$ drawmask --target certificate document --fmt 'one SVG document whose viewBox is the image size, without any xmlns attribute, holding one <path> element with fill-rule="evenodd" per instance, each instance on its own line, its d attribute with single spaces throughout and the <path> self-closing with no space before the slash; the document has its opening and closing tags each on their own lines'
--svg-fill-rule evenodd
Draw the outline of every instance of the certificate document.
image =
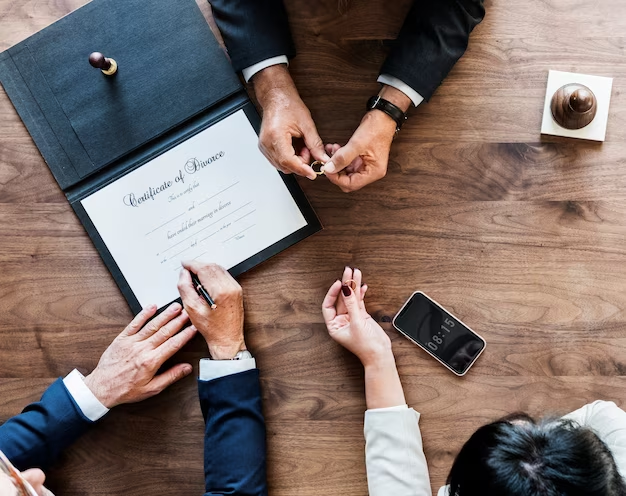
<svg viewBox="0 0 626 496">
<path fill-rule="evenodd" d="M 306 226 L 307 221 L 282 178 L 258 149 L 256 133 L 243 110 L 239 110 L 81 200 L 83 208 L 141 306 L 153 303 L 161 307 L 178 298 L 177 283 L 182 260 L 197 260 L 217 263 L 229 269 L 251 258 Z"/>
</svg>

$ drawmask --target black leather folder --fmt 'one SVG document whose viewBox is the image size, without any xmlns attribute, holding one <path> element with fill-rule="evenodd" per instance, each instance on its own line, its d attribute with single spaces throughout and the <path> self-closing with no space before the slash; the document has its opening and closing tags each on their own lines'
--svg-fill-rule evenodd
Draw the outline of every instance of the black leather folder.
<svg viewBox="0 0 626 496">
<path fill-rule="evenodd" d="M 258 114 L 194 0 L 95 0 L 0 54 L 0 80 L 58 183 L 86 229 L 134 312 L 141 310 L 139 303 L 81 204 L 80 200 L 224 118 L 242 109 L 258 133 L 260 122 Z M 321 229 L 320 223 L 294 178 L 280 175 L 308 223 L 305 227 L 229 270 L 235 276 Z M 119 69 L 113 77 L 107 77 L 88 63 L 89 56 L 94 50 L 116 60 Z"/>
</svg>

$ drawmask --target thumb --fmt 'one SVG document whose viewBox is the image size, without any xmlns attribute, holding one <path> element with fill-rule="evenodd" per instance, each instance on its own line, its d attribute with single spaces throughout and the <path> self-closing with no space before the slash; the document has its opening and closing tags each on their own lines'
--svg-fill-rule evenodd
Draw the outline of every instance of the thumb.
<svg viewBox="0 0 626 496">
<path fill-rule="evenodd" d="M 350 320 L 351 324 L 358 324 L 362 317 L 359 301 L 354 292 L 350 286 L 345 284 L 341 286 L 342 297 L 344 302 L 346 306 Z"/>
<path fill-rule="evenodd" d="M 177 364 L 166 371 L 154 377 L 150 383 L 151 389 L 154 395 L 158 394 L 171 385 L 189 375 L 193 369 L 191 365 L 183 363 L 184 364 Z"/>
<path fill-rule="evenodd" d="M 326 173 L 335 174 L 344 169 L 352 163 L 359 156 L 359 152 L 356 146 L 352 142 L 348 142 L 344 147 L 339 148 L 330 160 L 323 166 L 322 170 Z"/>
</svg>

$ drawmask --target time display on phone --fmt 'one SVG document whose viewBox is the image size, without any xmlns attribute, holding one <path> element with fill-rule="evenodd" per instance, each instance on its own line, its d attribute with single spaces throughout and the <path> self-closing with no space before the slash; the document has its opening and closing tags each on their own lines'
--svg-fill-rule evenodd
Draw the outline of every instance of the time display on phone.
<svg viewBox="0 0 626 496">
<path fill-rule="evenodd" d="M 455 328 L 455 323 L 452 319 L 445 317 L 444 320 L 444 324 L 440 324 L 440 330 L 431 336 L 432 341 L 427 342 L 425 345 L 433 351 L 438 351 L 439 347 L 444 344 L 444 340 L 446 336 L 450 336 L 452 332 L 451 329 Z"/>
<path fill-rule="evenodd" d="M 422 293 L 415 293 L 405 305 L 393 321 L 395 327 L 458 374 L 463 375 L 485 347 L 484 340 L 452 315 Z"/>
</svg>

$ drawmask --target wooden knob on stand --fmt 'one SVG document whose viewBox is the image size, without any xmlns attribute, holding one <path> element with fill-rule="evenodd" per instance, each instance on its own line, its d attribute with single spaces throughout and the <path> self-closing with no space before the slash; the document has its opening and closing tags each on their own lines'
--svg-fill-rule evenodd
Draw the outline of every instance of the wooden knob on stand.
<svg viewBox="0 0 626 496">
<path fill-rule="evenodd" d="M 117 64 L 115 60 L 111 58 L 106 58 L 102 53 L 98 52 L 92 52 L 89 57 L 89 62 L 92 67 L 96 68 L 101 69 L 102 73 L 108 76 L 115 74 L 117 71 Z"/>
<path fill-rule="evenodd" d="M 571 83 L 563 86 L 556 91 L 551 100 L 551 111 L 554 119 L 561 127 L 573 130 L 580 129 L 591 123 L 595 117 L 597 110 L 597 99 L 593 92 L 587 87 L 581 84 L 575 83 Z"/>
</svg>

